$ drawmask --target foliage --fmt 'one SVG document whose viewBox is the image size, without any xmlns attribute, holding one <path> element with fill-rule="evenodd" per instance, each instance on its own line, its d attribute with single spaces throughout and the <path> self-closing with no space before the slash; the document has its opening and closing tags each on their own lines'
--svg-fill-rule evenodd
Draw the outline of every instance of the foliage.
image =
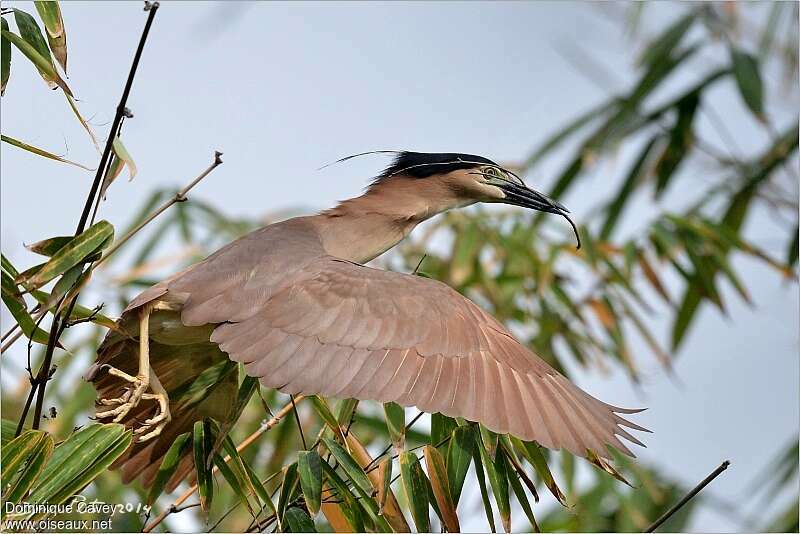
<svg viewBox="0 0 800 534">
<path fill-rule="evenodd" d="M 741 254 L 767 264 L 783 277 L 794 279 L 797 260 L 797 204 L 784 192 L 786 175 L 796 185 L 798 123 L 775 124 L 769 109 L 773 90 L 761 70 L 780 53 L 793 53 L 774 37 L 774 25 L 788 5 L 775 4 L 756 51 L 728 31 L 736 14 L 711 5 L 693 6 L 647 45 L 639 59 L 639 78 L 630 89 L 587 111 L 547 140 L 517 167 L 521 173 L 534 174 L 544 160 L 575 144 L 549 191 L 554 198 L 565 198 L 603 162 L 623 150 L 636 152 L 612 192 L 581 225 L 581 251 L 554 231 L 553 221 L 517 210 L 499 213 L 482 209 L 448 214 L 428 225 L 424 235 L 403 245 L 392 261 L 408 272 L 425 256 L 419 275 L 441 279 L 489 309 L 544 358 L 563 371 L 569 358 L 586 366 L 612 361 L 637 381 L 641 372 L 630 351 L 632 331 L 667 369 L 705 302 L 725 312 L 720 285 L 723 280 L 749 303 L 748 287 L 733 267 L 732 258 Z M 580 531 L 642 531 L 687 490 L 662 473 L 619 457 L 614 466 L 594 458 L 587 485 L 577 483 L 575 458 L 506 436 L 498 436 L 475 424 L 434 414 L 426 431 L 398 405 L 364 406 L 353 400 L 297 399 L 297 426 L 287 401 L 240 375 L 241 418 L 228 436 L 210 419 L 176 440 L 163 462 L 152 489 L 121 485 L 109 466 L 127 447 L 131 436 L 118 425 L 90 425 L 73 430 L 90 409 L 94 393 L 88 385 L 60 387 L 62 378 L 82 373 L 86 360 L 62 355 L 49 397 L 61 410 L 50 414 L 46 431 L 30 430 L 13 439 L 15 422 L 3 421 L 3 499 L 33 502 L 64 502 L 82 491 L 108 502 L 140 502 L 154 505 L 153 514 L 124 514 L 114 527 L 137 532 L 181 511 L 162 493 L 182 451 L 193 450 L 199 514 L 210 530 L 230 531 L 275 529 L 280 531 L 345 530 L 459 530 L 475 507 L 483 508 L 490 528 Z M 91 354 L 113 319 L 81 305 L 70 306 L 102 260 L 104 269 L 116 261 L 113 226 L 101 220 L 76 236 L 45 238 L 29 248 L 48 259 L 21 272 L 3 256 L 3 301 L 31 346 L 47 344 L 51 333 L 41 323 L 49 315 L 68 310 L 68 321 L 95 323 L 70 349 L 73 354 Z M 149 234 L 127 258 L 126 273 L 116 278 L 111 293 L 123 306 L 136 292 L 156 281 L 165 269 L 192 262 L 265 221 L 237 220 L 195 199 L 177 205 L 146 230 Z M 19 9 L 2 10 L 2 91 L 10 81 L 12 45 L 37 69 L 46 83 L 60 91 L 96 146 L 93 133 L 79 112 L 64 76 L 67 62 L 66 32 L 58 2 L 35 2 L 45 34 L 32 16 Z M 710 90 L 727 79 L 738 88 L 744 109 L 768 134 L 771 142 L 743 156 L 721 152 L 700 137 L 697 117 L 714 111 Z M 713 180 L 683 196 L 683 208 L 659 212 L 632 232 L 622 233 L 626 215 L 645 192 L 661 202 L 695 171 L 699 160 L 716 166 Z M 747 216 L 762 204 L 792 219 L 780 259 L 746 238 Z M 663 87 L 677 72 L 696 67 L 695 57 L 721 43 L 729 50 L 724 63 L 708 67 L 694 84 L 664 98 Z M 103 174 L 100 196 L 105 197 L 124 166 L 132 179 L 138 169 L 117 132 L 113 132 L 113 156 Z M 120 236 L 130 235 L 176 192 L 154 191 Z M 796 440 L 769 473 L 780 489 L 789 486 L 796 471 Z M 647 316 L 655 309 L 653 296 L 662 300 L 673 324 L 667 345 L 653 332 Z M 2 141 L 46 159 L 89 168 L 4 134 Z M 790 509 L 763 525 L 771 529 L 797 529 L 797 514 Z M 663 530 L 684 530 L 693 509 L 689 504 Z M 21 399 L 4 395 L 4 415 L 22 412 Z M 181 242 L 178 253 L 159 258 L 164 241 Z M 451 246 L 443 251 L 430 243 L 442 235 Z M 27 372 L 33 377 L 30 360 L 43 357 L 30 347 Z M 285 407 L 280 418 L 270 412 L 280 401 Z M 679 295 L 667 280 L 683 280 Z M 2 338 L 10 347 L 16 328 Z M 796 55 L 785 60 L 794 69 Z"/>
</svg>

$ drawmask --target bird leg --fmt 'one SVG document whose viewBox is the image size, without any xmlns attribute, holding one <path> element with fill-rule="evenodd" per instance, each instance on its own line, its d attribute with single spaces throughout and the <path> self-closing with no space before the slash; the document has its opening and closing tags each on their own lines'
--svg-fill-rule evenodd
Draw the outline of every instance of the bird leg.
<svg viewBox="0 0 800 534">
<path fill-rule="evenodd" d="M 132 376 L 114 367 L 107 367 L 108 373 L 130 383 L 123 395 L 114 399 L 100 399 L 100 405 L 118 405 L 114 408 L 95 414 L 98 419 L 114 416 L 113 423 L 120 423 L 131 410 L 138 405 L 151 382 L 151 377 L 156 376 L 151 371 L 149 363 L 149 319 L 152 308 L 152 304 L 145 304 L 140 311 L 139 354 L 139 368 L 136 376 Z M 158 395 L 163 395 L 166 399 L 166 393 L 159 383 L 160 390 L 164 393 L 156 392 L 153 398 L 157 400 Z M 169 412 L 162 409 L 162 414 Z"/>
<path fill-rule="evenodd" d="M 144 421 L 143 425 L 134 431 L 134 436 L 142 434 L 136 442 L 142 443 L 158 436 L 166 425 L 171 421 L 171 414 L 169 408 L 169 398 L 167 392 L 160 382 L 156 374 L 150 369 L 149 381 L 150 388 L 154 393 L 145 393 L 141 396 L 143 400 L 155 400 L 158 404 L 156 411 L 155 416 Z"/>
</svg>

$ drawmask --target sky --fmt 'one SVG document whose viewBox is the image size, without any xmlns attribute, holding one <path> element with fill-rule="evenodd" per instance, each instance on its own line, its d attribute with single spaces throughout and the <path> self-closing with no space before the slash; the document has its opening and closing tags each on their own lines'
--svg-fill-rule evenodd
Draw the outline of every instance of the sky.
<svg viewBox="0 0 800 534">
<path fill-rule="evenodd" d="M 266 3 L 161 3 L 128 104 L 135 117 L 125 123 L 123 138 L 139 169 L 134 182 L 116 181 L 100 215 L 116 225 L 124 225 L 151 189 L 184 185 L 210 163 L 214 149 L 224 151 L 224 163 L 189 196 L 210 201 L 231 215 L 253 217 L 288 208 L 316 210 L 357 194 L 387 161 L 370 157 L 318 171 L 318 167 L 349 154 L 381 148 L 474 153 L 505 162 L 520 161 L 562 124 L 632 83 L 636 44 L 623 33 L 621 24 L 590 3 Z M 636 421 L 653 430 L 639 456 L 692 487 L 726 458 L 733 466 L 706 491 L 733 504 L 748 500 L 752 480 L 798 431 L 798 287 L 782 281 L 759 263 L 737 257 L 735 265 L 751 290 L 755 307 L 747 307 L 727 286 L 728 318 L 706 306 L 675 361 L 679 383 L 664 375 L 649 356 L 641 356 L 647 380 L 636 390 L 619 371 L 604 375 L 570 368 L 580 386 L 613 405 L 649 407 Z M 140 3 L 70 2 L 62 5 L 69 42 L 69 81 L 83 113 L 101 136 L 108 130 L 145 17 Z M 45 160 L 2 144 L 2 249 L 18 266 L 34 263 L 22 244 L 72 231 L 91 181 L 91 173 Z M 93 167 L 97 155 L 59 92 L 49 92 L 33 68 L 16 55 L 2 107 L 2 132 Z M 615 187 L 630 151 L 623 150 L 615 161 L 597 168 L 565 202 L 579 218 Z M 719 115 L 732 119 L 732 132 L 740 147 L 760 147 L 767 137 L 748 117 L 732 87 L 722 85 L 714 100 Z M 768 214 L 759 214 L 749 223 L 748 235 L 768 249 L 779 251 L 778 228 Z M 724 531 L 738 528 L 731 518 L 707 508 L 694 518 L 693 531 Z M 645 33 L 654 34 L 682 11 L 681 5 L 662 3 L 645 14 Z M 564 161 L 560 152 L 527 179 L 529 185 L 545 190 Z M 630 211 L 624 230 L 633 231 L 651 218 L 653 206 L 643 205 Z M 782 125 L 797 118 L 796 100 L 770 110 Z M 569 59 L 587 52 L 604 67 L 600 73 Z M 37 207 L 24 203 L 31 190 L 40 191 Z M 698 176 L 687 176 L 680 182 L 690 193 Z M 725 144 L 705 123 L 701 127 L 711 140 Z M 674 79 L 668 85 L 676 88 L 692 80 Z M 661 321 L 660 331 L 666 339 L 669 323 Z M 30 2 L 8 3 L 33 11 Z M 10 318 L 3 310 L 3 332 Z"/>
</svg>

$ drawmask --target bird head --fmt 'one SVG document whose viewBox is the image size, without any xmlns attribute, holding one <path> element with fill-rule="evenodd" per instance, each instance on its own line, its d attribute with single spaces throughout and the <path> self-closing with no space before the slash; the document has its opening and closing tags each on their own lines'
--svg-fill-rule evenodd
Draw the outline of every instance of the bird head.
<svg viewBox="0 0 800 534">
<path fill-rule="evenodd" d="M 568 214 L 569 210 L 561 204 L 540 192 L 528 187 L 517 174 L 484 157 L 458 153 L 423 153 L 406 151 L 399 153 L 393 162 L 373 183 L 379 184 L 400 177 L 438 182 L 465 204 L 481 202 L 486 203 L 499 203 L 517 206 L 562 216 L 570 223 L 575 234 L 580 248 L 580 240 L 577 229 Z"/>
</svg>

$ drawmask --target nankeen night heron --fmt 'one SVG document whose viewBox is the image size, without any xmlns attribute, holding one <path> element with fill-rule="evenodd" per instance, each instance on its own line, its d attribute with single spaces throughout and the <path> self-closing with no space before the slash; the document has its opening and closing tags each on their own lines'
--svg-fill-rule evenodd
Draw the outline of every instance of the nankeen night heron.
<svg viewBox="0 0 800 534">
<path fill-rule="evenodd" d="M 202 261 L 144 291 L 127 306 L 119 321 L 119 330 L 110 332 L 98 350 L 97 362 L 88 375 L 99 393 L 97 418 L 122 422 L 133 429 L 138 439 L 120 461 L 125 482 L 140 477 L 145 486 L 152 483 L 162 458 L 177 436 L 190 430 L 194 422 L 205 417 L 231 423 L 237 392 L 237 373 L 211 374 L 204 379 L 216 385 L 208 396 L 186 396 L 187 384 L 222 361 L 242 362 L 247 375 L 258 377 L 262 385 L 290 394 L 308 394 L 396 403 L 481 423 L 490 429 L 584 456 L 590 452 L 608 459 L 607 445 L 632 454 L 617 436 L 642 445 L 622 427 L 646 430 L 618 415 L 638 412 L 606 404 L 585 393 L 511 336 L 508 329 L 474 303 L 441 282 L 417 276 L 374 269 L 362 265 L 396 245 L 421 222 L 444 211 L 481 202 L 511 204 L 568 217 L 565 207 L 528 187 L 514 173 L 485 158 L 466 154 L 399 152 L 391 165 L 362 194 L 316 215 L 293 218 L 261 228 L 233 242 Z M 170 485 L 177 483 L 193 467 L 188 453 Z"/>
</svg>

